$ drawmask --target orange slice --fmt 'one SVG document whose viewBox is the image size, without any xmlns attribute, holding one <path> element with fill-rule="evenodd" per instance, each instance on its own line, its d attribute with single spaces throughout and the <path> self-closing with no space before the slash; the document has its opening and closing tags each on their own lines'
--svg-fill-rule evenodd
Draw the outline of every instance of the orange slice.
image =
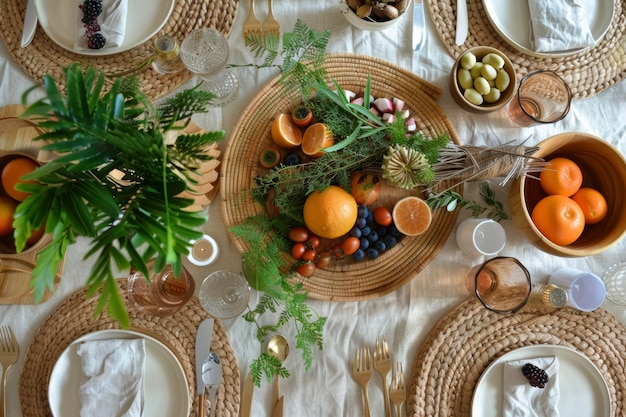
<svg viewBox="0 0 626 417">
<path fill-rule="evenodd" d="M 304 133 L 302 140 L 302 150 L 305 155 L 316 158 L 322 156 L 324 152 L 323 149 L 333 145 L 334 141 L 333 135 L 327 126 L 323 123 L 315 123 L 307 128 Z"/>
<path fill-rule="evenodd" d="M 394 206 L 392 213 L 393 220 L 396 227 L 401 233 L 407 236 L 415 236 L 424 233 L 430 226 L 432 219 L 432 213 L 430 208 L 425 201 L 420 198 L 413 196 L 408 196 L 398 201 Z"/>
<path fill-rule="evenodd" d="M 291 149 L 299 146 L 302 142 L 302 133 L 297 125 L 296 126 L 289 114 L 279 114 L 274 120 L 271 127 L 271 135 L 275 144 L 280 147 L 286 149 Z"/>
</svg>

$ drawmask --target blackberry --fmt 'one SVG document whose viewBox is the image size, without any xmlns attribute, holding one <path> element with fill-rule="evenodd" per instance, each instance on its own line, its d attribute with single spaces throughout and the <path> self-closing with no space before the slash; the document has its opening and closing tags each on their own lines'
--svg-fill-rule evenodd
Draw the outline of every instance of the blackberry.
<svg viewBox="0 0 626 417">
<path fill-rule="evenodd" d="M 550 380 L 546 372 L 542 369 L 530 363 L 526 363 L 522 368 L 523 375 L 527 378 L 531 386 L 540 388 L 544 388 L 546 383 Z"/>
<path fill-rule="evenodd" d="M 95 33 L 89 37 L 88 43 L 88 47 L 91 49 L 99 49 L 103 48 L 106 42 L 106 40 L 104 36 L 100 33 Z"/>
<path fill-rule="evenodd" d="M 101 14 L 103 10 L 102 0 L 85 0 L 82 6 L 82 10 L 85 18 L 95 18 Z"/>
</svg>

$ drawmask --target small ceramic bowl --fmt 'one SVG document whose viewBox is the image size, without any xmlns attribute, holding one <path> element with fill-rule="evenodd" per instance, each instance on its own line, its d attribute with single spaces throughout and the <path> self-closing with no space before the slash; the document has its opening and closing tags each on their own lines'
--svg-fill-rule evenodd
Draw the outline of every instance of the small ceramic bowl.
<svg viewBox="0 0 626 417">
<path fill-rule="evenodd" d="M 492 112 L 500 109 L 509 103 L 513 97 L 516 90 L 517 80 L 516 74 L 513 66 L 509 58 L 502 52 L 494 48 L 486 46 L 477 46 L 464 51 L 456 60 L 450 72 L 449 81 L 449 89 L 453 98 L 458 105 L 465 110 L 470 112 L 482 114 Z M 499 56 L 503 59 L 504 63 L 503 69 L 509 75 L 509 82 L 508 87 L 502 91 L 499 99 L 491 104 L 485 101 L 479 105 L 474 104 L 467 100 L 464 95 L 464 91 L 459 82 L 458 73 L 461 66 L 461 60 L 466 53 L 473 53 L 479 63 L 482 59 L 489 54 L 495 54 Z"/>
<path fill-rule="evenodd" d="M 513 182 L 510 190 L 509 201 L 512 219 L 520 233 L 532 244 L 545 252 L 561 257 L 583 257 L 598 254 L 612 247 L 626 235 L 626 193 L 626 160 L 616 147 L 599 138 L 585 133 L 569 132 L 553 136 L 539 143 L 539 150 L 533 155 L 547 160 L 557 157 L 569 158 L 579 166 L 583 174 L 583 187 L 591 187 L 601 192 L 607 201 L 608 215 L 596 225 L 586 225 L 581 237 L 571 244 L 566 246 L 557 245 L 546 238 L 534 225 L 531 215 L 534 206 L 546 195 L 541 187 L 538 179 L 523 177 Z"/>
<path fill-rule="evenodd" d="M 360 0 L 340 0 L 340 10 L 347 20 L 354 26 L 360 29 L 370 31 L 379 31 L 390 27 L 398 22 L 402 17 L 409 6 L 411 0 L 397 0 L 386 3 L 393 7 L 397 10 L 398 14 L 396 18 L 390 18 L 380 13 L 371 13 L 370 17 L 364 19 L 356 15 L 356 7 L 364 2 Z"/>
</svg>

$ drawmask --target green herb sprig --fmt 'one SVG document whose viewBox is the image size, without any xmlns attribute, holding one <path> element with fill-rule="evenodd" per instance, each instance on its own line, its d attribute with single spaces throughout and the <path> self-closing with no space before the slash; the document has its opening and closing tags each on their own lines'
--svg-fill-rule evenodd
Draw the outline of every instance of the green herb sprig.
<svg viewBox="0 0 626 417">
<path fill-rule="evenodd" d="M 433 209 L 445 207 L 449 211 L 453 211 L 457 208 L 464 208 L 470 210 L 475 218 L 484 215 L 498 222 L 510 219 L 501 202 L 496 199 L 495 192 L 486 181 L 479 182 L 479 195 L 487 207 L 484 206 L 474 201 L 465 199 L 462 195 L 457 192 L 450 190 L 444 192 L 436 195 L 431 195 L 426 201 L 429 206 Z"/>
</svg>

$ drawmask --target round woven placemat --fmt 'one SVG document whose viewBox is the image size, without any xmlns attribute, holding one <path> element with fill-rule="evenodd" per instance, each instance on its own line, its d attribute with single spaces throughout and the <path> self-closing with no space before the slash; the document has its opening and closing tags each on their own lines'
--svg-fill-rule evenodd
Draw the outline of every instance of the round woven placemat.
<svg viewBox="0 0 626 417">
<path fill-rule="evenodd" d="M 86 56 L 70 52 L 53 42 L 39 25 L 32 43 L 25 48 L 20 47 L 25 12 L 27 1 L 21 0 L 2 0 L 0 4 L 0 29 L 8 51 L 19 66 L 23 68 L 30 77 L 39 83 L 45 73 L 51 74 L 63 89 L 65 78 L 62 70 L 74 62 L 79 62 L 85 66 L 92 66 L 109 74 L 118 74 L 131 71 L 154 54 L 153 39 L 125 52 L 107 56 Z M 155 37 L 165 34 L 169 35 L 181 42 L 191 30 L 202 27 L 214 27 L 229 36 L 237 11 L 239 0 L 176 0 L 174 8 L 167 22 Z M 187 69 L 175 74 L 158 74 L 149 65 L 135 72 L 145 93 L 155 99 L 172 91 L 189 79 L 192 75 Z"/>
<path fill-rule="evenodd" d="M 76 339 L 91 332 L 107 329 L 119 329 L 119 323 L 104 315 L 94 319 L 93 313 L 97 303 L 97 297 L 86 298 L 85 290 L 79 290 L 58 306 L 37 331 L 26 353 L 20 378 L 19 393 L 23 417 L 51 416 L 47 395 L 48 383 L 53 367 L 62 352 Z M 200 322 L 209 316 L 199 303 L 197 297 L 192 297 L 190 301 L 178 311 L 172 315 L 160 317 L 139 313 L 134 310 L 129 310 L 131 330 L 144 333 L 160 341 L 170 348 L 180 362 L 185 372 L 189 389 L 190 417 L 195 417 L 198 411 L 195 376 L 195 337 Z M 217 415 L 234 417 L 239 415 L 240 393 L 240 376 L 238 364 L 225 330 L 216 318 L 210 349 L 219 355 L 224 370 L 222 383 L 218 389 L 217 404 Z M 121 295 L 126 299 L 126 280 L 119 279 Z M 209 407 L 208 396 L 205 406 Z"/>
<path fill-rule="evenodd" d="M 457 307 L 438 323 L 421 346 L 415 358 L 408 392 L 407 416 L 438 416 L 455 417 L 470 416 L 473 392 L 480 376 L 491 362 L 518 347 L 541 344 L 560 345 L 576 349 L 592 361 L 606 380 L 611 404 L 611 416 L 625 416 L 624 400 L 626 396 L 626 328 L 610 314 L 602 309 L 587 313 L 565 308 L 551 314 L 542 314 L 536 310 L 527 307 L 512 315 L 501 315 L 490 312 L 474 299 L 470 299 Z"/>
<path fill-rule="evenodd" d="M 469 34 L 464 44 L 459 46 L 455 45 L 456 9 L 457 0 L 425 0 L 433 23 L 438 36 L 452 56 L 457 57 L 468 48 L 481 45 L 494 47 L 505 53 L 511 59 L 519 78 L 531 71 L 539 69 L 550 69 L 560 74 L 568 83 L 572 91 L 574 98 L 578 99 L 594 95 L 610 87 L 626 77 L 626 11 L 621 0 L 616 0 L 614 19 L 604 38 L 593 47 L 570 56 L 554 58 L 543 58 L 532 56 L 510 46 L 493 28 L 484 9 L 482 0 L 466 0 L 469 17 Z"/>
<path fill-rule="evenodd" d="M 313 276 L 302 280 L 305 289 L 311 298 L 340 301 L 350 301 L 368 299 L 386 294 L 401 286 L 416 275 L 434 258 L 446 241 L 455 224 L 457 213 L 439 209 L 433 213 L 433 220 L 427 232 L 420 236 L 403 238 L 397 246 L 385 252 L 376 259 L 359 262 L 334 262 L 329 269 L 317 269 Z M 278 113 L 290 111 L 300 98 L 299 91 L 287 92 L 277 77 L 262 89 L 250 103 L 241 116 L 231 134 L 222 161 L 221 181 L 222 215 L 227 228 L 244 222 L 247 217 L 262 213 L 264 209 L 252 201 L 250 191 L 259 172 L 258 157 L 263 149 L 271 146 L 271 122 Z M 404 100 L 414 116 L 418 126 L 426 135 L 432 137 L 447 131 L 454 142 L 459 143 L 457 134 L 447 116 L 435 102 L 442 90 L 430 84 L 409 71 L 377 58 L 353 54 L 331 54 L 326 59 L 325 66 L 329 79 L 335 79 L 343 89 L 362 92 L 370 74 L 372 94 L 378 97 L 398 97 Z M 248 249 L 241 240 L 230 233 L 231 241 L 241 253 Z M 394 193 L 389 186 L 386 192 Z M 462 186 L 456 190 L 462 193 Z M 288 264 L 294 261 L 286 258 Z"/>
</svg>

